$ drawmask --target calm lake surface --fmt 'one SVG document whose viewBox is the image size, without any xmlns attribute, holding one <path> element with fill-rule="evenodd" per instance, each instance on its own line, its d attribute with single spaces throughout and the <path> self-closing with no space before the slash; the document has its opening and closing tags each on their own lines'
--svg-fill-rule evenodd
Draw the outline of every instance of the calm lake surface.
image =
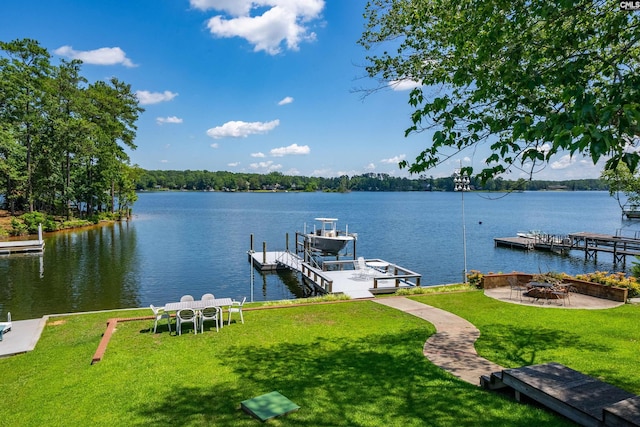
<svg viewBox="0 0 640 427">
<path fill-rule="evenodd" d="M 298 298 L 302 296 L 296 275 L 288 272 L 262 275 L 256 272 L 252 283 L 250 265 L 247 258 L 252 233 L 257 251 L 266 241 L 268 250 L 284 250 L 287 232 L 292 250 L 296 232 L 313 226 L 315 217 L 336 217 L 340 227 L 358 233 L 357 253 L 368 258 L 381 258 L 422 274 L 424 285 L 461 282 L 464 270 L 462 212 L 462 194 L 434 192 L 392 193 L 270 193 L 161 192 L 139 194 L 131 221 L 76 231 L 47 234 L 44 255 L 13 255 L 0 257 L 0 319 L 10 310 L 15 320 L 38 317 L 46 314 L 158 305 L 177 300 L 185 293 L 198 298 L 209 291 L 220 297 L 246 298 L 256 301 Z M 598 270 L 615 271 L 610 254 L 599 255 L 597 261 L 585 261 L 584 252 L 573 251 L 567 256 L 494 247 L 494 238 L 515 236 L 518 231 L 541 230 L 552 235 L 583 231 L 613 234 L 622 229 L 624 235 L 633 235 L 640 223 L 622 219 L 618 203 L 605 192 L 525 192 L 512 194 L 464 193 L 464 204 L 468 270 L 479 270 L 483 273 L 521 271 L 526 272 L 555 271 L 573 274 Z"/>
</svg>

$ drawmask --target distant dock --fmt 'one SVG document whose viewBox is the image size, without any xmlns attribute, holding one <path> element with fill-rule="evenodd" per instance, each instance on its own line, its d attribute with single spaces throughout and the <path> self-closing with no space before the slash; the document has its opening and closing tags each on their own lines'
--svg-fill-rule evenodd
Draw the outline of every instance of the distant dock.
<svg viewBox="0 0 640 427">
<path fill-rule="evenodd" d="M 44 251 L 45 243 L 42 237 L 42 229 L 40 225 L 37 240 L 22 240 L 6 241 L 0 242 L 0 255 L 4 255 L 22 253 L 40 253 Z"/>
<path fill-rule="evenodd" d="M 561 253 L 566 253 L 573 250 L 578 250 L 584 252 L 585 256 L 585 260 L 596 259 L 599 253 L 607 253 L 612 255 L 614 264 L 620 263 L 625 264 L 627 256 L 640 256 L 640 236 L 629 237 L 620 235 L 622 234 L 613 235 L 584 232 L 578 232 L 574 233 L 570 233 L 564 236 L 552 235 L 542 235 L 531 238 L 527 237 L 514 237 L 494 238 L 494 244 L 498 247 L 505 247 L 513 249 L 528 250 L 540 250 Z"/>
</svg>

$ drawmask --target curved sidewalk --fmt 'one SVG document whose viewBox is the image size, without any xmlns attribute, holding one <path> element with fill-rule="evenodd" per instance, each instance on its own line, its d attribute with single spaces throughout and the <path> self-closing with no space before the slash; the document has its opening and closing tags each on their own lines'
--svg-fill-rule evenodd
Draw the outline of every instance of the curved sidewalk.
<svg viewBox="0 0 640 427">
<path fill-rule="evenodd" d="M 421 318 L 433 324 L 437 332 L 428 339 L 423 348 L 423 354 L 433 363 L 465 381 L 475 385 L 480 385 L 480 376 L 500 371 L 504 368 L 479 356 L 474 347 L 474 343 L 480 335 L 479 330 L 469 322 L 464 319 L 446 311 L 402 297 L 389 297 L 371 300 L 377 303 L 400 310 Z"/>
</svg>

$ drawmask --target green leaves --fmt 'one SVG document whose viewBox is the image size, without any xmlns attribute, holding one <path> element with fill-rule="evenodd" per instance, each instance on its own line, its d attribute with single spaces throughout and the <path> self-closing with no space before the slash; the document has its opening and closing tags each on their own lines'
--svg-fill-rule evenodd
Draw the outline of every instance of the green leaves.
<svg viewBox="0 0 640 427">
<path fill-rule="evenodd" d="M 369 24 L 359 43 L 369 50 L 387 42 L 395 47 L 395 55 L 372 56 L 367 70 L 371 77 L 410 77 L 425 84 L 409 93 L 409 103 L 415 110 L 411 116 L 412 124 L 404 134 L 433 129 L 431 147 L 423 151 L 410 166 L 411 171 L 420 172 L 435 165 L 448 148 L 466 149 L 487 138 L 494 142 L 494 155 L 487 157 L 485 176 L 497 175 L 516 162 L 525 167 L 531 160 L 548 161 L 551 154 L 566 151 L 574 155 L 589 156 L 594 163 L 603 158 L 620 158 L 627 144 L 637 144 L 640 133 L 640 14 L 621 13 L 616 4 L 602 0 L 565 0 L 554 2 L 535 0 L 531 2 L 491 0 L 469 3 L 450 0 L 375 0 L 368 3 L 365 14 Z M 544 143 L 551 147 L 547 155 L 536 153 Z M 632 165 L 634 156 L 624 156 L 625 161 Z M 437 89 L 438 96 L 427 96 L 431 89 Z"/>
<path fill-rule="evenodd" d="M 59 66 L 50 65 L 50 54 L 34 40 L 24 39 L 8 43 L 0 42 L 0 194 L 5 195 L 6 204 L 13 210 L 45 210 L 51 214 L 69 215 L 71 205 L 82 207 L 90 216 L 93 210 L 114 209 L 115 188 L 130 203 L 132 199 L 133 181 L 122 178 L 127 172 L 128 157 L 121 144 L 135 150 L 135 123 L 142 109 L 138 107 L 138 101 L 128 85 L 114 78 L 107 82 L 102 81 L 86 86 L 86 79 L 81 77 L 81 61 L 62 61 Z"/>
</svg>

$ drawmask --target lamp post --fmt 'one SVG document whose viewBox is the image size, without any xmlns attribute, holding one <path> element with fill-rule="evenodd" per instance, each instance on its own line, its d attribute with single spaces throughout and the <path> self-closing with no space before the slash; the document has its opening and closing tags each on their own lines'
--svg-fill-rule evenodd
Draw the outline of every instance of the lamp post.
<svg viewBox="0 0 640 427">
<path fill-rule="evenodd" d="M 463 255 L 464 261 L 463 282 L 467 285 L 467 261 L 466 238 L 466 230 L 464 208 L 464 192 L 470 190 L 469 183 L 470 185 L 470 178 L 465 174 L 462 169 L 454 171 L 454 191 L 461 191 L 462 213 L 462 220 L 463 242 Z"/>
</svg>

